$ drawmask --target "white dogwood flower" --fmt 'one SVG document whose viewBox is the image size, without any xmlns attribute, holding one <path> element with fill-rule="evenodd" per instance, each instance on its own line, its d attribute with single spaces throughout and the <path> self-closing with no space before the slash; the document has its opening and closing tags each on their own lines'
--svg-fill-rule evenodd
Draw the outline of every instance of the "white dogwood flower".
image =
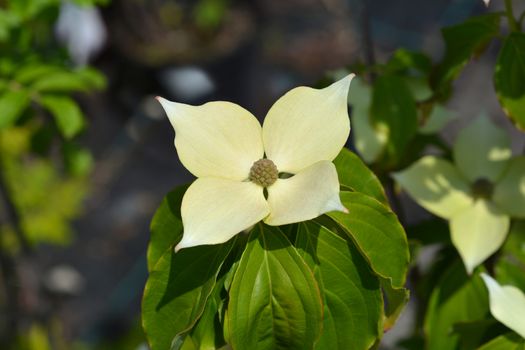
<svg viewBox="0 0 525 350">
<path fill-rule="evenodd" d="M 485 116 L 481 116 L 460 132 L 453 147 L 454 165 L 448 161 L 434 156 L 425 156 L 407 169 L 393 175 L 397 182 L 423 207 L 432 213 L 449 221 L 452 242 L 457 249 L 469 273 L 477 266 L 500 248 L 504 241 L 508 232 L 511 217 L 525 218 L 525 156 L 512 157 L 509 137 L 504 130 L 497 127 Z"/>
<path fill-rule="evenodd" d="M 489 292 L 489 296 L 490 310 L 495 319 L 496 319 L 517 333 L 522 337 L 525 338 L 525 294 L 519 288 L 509 285 L 500 286 L 498 282 L 488 275 L 483 272 L 481 275 Z"/>
<path fill-rule="evenodd" d="M 197 178 L 186 191 L 181 204 L 181 213 L 184 230 L 183 237 L 176 250 L 192 246 L 223 243 L 242 231 L 262 220 L 269 225 L 282 225 L 308 220 L 333 210 L 346 211 L 339 198 L 339 181 L 333 160 L 344 146 L 350 131 L 350 123 L 347 111 L 347 97 L 352 74 L 323 89 L 300 87 L 293 89 L 276 101 L 267 114 L 262 127 L 252 114 L 236 104 L 222 101 L 210 102 L 200 106 L 193 106 L 158 98 L 175 130 L 175 146 L 182 164 Z"/>
</svg>

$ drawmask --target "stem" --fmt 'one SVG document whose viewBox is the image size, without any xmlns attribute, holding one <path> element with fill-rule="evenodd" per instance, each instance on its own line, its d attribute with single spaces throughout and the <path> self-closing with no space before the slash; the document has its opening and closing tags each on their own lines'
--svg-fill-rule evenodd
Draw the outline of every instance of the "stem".
<svg viewBox="0 0 525 350">
<path fill-rule="evenodd" d="M 375 66 L 376 62 L 375 58 L 374 47 L 371 33 L 370 16 L 368 6 L 366 0 L 361 0 L 361 7 L 360 11 L 361 15 L 361 19 L 362 43 L 365 57 L 365 61 L 367 66 L 367 70 Z M 375 78 L 375 74 L 373 71 L 369 71 L 368 76 L 370 84 Z"/>
<path fill-rule="evenodd" d="M 506 0 L 504 1 L 505 5 L 505 10 L 506 14 L 509 24 L 510 27 L 513 32 L 518 32 L 520 31 L 520 27 L 514 16 L 512 2 L 512 0 Z"/>
<path fill-rule="evenodd" d="M 521 28 L 522 23 L 525 18 L 525 11 L 523 11 L 518 20 L 518 23 Z"/>
</svg>

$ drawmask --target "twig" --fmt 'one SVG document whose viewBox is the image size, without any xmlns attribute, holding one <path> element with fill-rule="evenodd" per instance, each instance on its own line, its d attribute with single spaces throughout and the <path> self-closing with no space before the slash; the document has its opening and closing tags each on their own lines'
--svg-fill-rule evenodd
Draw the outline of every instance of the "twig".
<svg viewBox="0 0 525 350">
<path fill-rule="evenodd" d="M 518 22 L 517 22 L 513 12 L 512 0 L 506 0 L 504 1 L 505 5 L 505 10 L 506 14 L 509 24 L 510 27 L 513 32 L 518 32 L 520 31 L 520 27 Z"/>
<path fill-rule="evenodd" d="M 362 34 L 362 41 L 363 49 L 365 57 L 365 61 L 368 68 L 374 67 L 376 63 L 374 48 L 371 31 L 370 16 L 368 5 L 366 0 L 361 0 L 361 9 L 360 7 L 361 20 L 360 22 Z M 372 70 L 368 70 L 368 77 L 371 83 L 375 78 L 375 74 Z"/>
</svg>

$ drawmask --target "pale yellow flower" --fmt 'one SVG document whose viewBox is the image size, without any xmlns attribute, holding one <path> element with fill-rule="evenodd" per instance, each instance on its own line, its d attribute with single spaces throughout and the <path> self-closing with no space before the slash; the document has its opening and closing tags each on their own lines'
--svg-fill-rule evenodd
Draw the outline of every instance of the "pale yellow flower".
<svg viewBox="0 0 525 350">
<path fill-rule="evenodd" d="M 489 292 L 490 313 L 499 321 L 517 333 L 522 337 L 525 338 L 525 294 L 519 288 L 509 285 L 500 286 L 498 282 L 488 275 L 483 272 L 481 275 Z"/>
<path fill-rule="evenodd" d="M 452 242 L 457 249 L 469 274 L 480 264 L 501 247 L 509 230 L 511 217 L 525 218 L 525 156 L 512 156 L 509 137 L 505 131 L 493 124 L 487 116 L 482 115 L 471 123 L 459 133 L 453 147 L 454 163 L 435 156 L 425 156 L 403 171 L 393 174 L 394 178 L 411 196 L 415 201 L 432 213 L 449 221 Z"/>
<path fill-rule="evenodd" d="M 158 98 L 175 130 L 175 145 L 181 162 L 197 178 L 186 191 L 181 204 L 181 212 L 184 229 L 182 241 L 177 245 L 176 250 L 187 247 L 226 242 L 235 235 L 262 220 L 269 225 L 282 225 L 308 220 L 333 210 L 346 211 L 339 198 L 339 181 L 333 161 L 344 145 L 350 133 L 350 123 L 347 111 L 347 96 L 352 74 L 323 89 L 298 87 L 285 94 L 269 110 L 262 127 L 252 114 L 236 104 L 222 101 L 210 102 L 200 106 L 193 106 Z"/>
</svg>

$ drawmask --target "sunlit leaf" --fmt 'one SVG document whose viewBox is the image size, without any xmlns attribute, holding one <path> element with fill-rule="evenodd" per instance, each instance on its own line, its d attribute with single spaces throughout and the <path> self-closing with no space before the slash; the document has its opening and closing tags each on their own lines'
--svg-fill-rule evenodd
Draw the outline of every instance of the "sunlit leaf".
<svg viewBox="0 0 525 350">
<path fill-rule="evenodd" d="M 65 138 L 71 138 L 79 133 L 84 127 L 85 123 L 83 114 L 78 105 L 72 98 L 64 95 L 62 96 L 46 95 L 41 98 L 40 103 L 52 114 L 59 129 Z"/>
<path fill-rule="evenodd" d="M 299 223 L 296 245 L 304 259 L 314 272 L 317 279 L 322 286 L 321 291 L 324 299 L 323 332 L 315 348 L 320 349 L 346 350 L 355 349 L 368 349 L 382 336 L 382 309 L 383 303 L 378 279 L 370 269 L 366 261 L 352 243 L 347 242 L 329 229 L 316 222 Z"/>
<path fill-rule="evenodd" d="M 322 301 L 318 287 L 312 272 L 279 228 L 259 225 L 252 230 L 250 241 L 242 256 L 231 287 L 227 318 L 232 347 L 239 350 L 280 349 L 311 349 L 320 334 L 322 323 Z"/>
<path fill-rule="evenodd" d="M 13 125 L 23 112 L 30 104 L 30 99 L 29 95 L 26 91 L 20 90 L 15 91 L 8 91 L 0 96 L 0 109 L 1 113 L 0 120 L 0 129 Z"/>
<path fill-rule="evenodd" d="M 363 162 L 356 154 L 345 148 L 343 148 L 337 157 L 333 161 L 337 170 L 340 184 L 345 188 L 357 192 L 363 193 L 376 199 L 384 204 L 389 205 L 383 188 L 379 180 L 376 176 Z"/>
<path fill-rule="evenodd" d="M 32 82 L 37 79 L 63 71 L 63 69 L 57 66 L 41 63 L 35 63 L 29 64 L 23 66 L 18 70 L 14 76 L 15 81 L 21 84 L 27 84 Z"/>
<path fill-rule="evenodd" d="M 90 151 L 75 144 L 70 142 L 64 142 L 62 145 L 62 151 L 65 165 L 69 173 L 74 176 L 83 176 L 88 175 L 92 168 L 94 160 L 92 155 Z"/>
<path fill-rule="evenodd" d="M 104 83 L 101 78 L 94 70 L 86 70 L 75 72 L 62 71 L 49 74 L 43 75 L 32 84 L 30 88 L 42 93 L 57 93 L 62 92 L 83 91 L 85 92 L 97 87 L 103 87 Z"/>
<path fill-rule="evenodd" d="M 405 233 L 395 214 L 377 200 L 357 192 L 341 192 L 342 203 L 349 210 L 348 214 L 337 212 L 332 212 L 328 214 L 333 220 L 343 228 L 350 238 L 354 241 L 361 252 L 367 259 L 372 269 L 380 276 L 391 281 L 392 288 L 400 288 L 404 286 L 409 260 L 409 251 Z"/>
</svg>

